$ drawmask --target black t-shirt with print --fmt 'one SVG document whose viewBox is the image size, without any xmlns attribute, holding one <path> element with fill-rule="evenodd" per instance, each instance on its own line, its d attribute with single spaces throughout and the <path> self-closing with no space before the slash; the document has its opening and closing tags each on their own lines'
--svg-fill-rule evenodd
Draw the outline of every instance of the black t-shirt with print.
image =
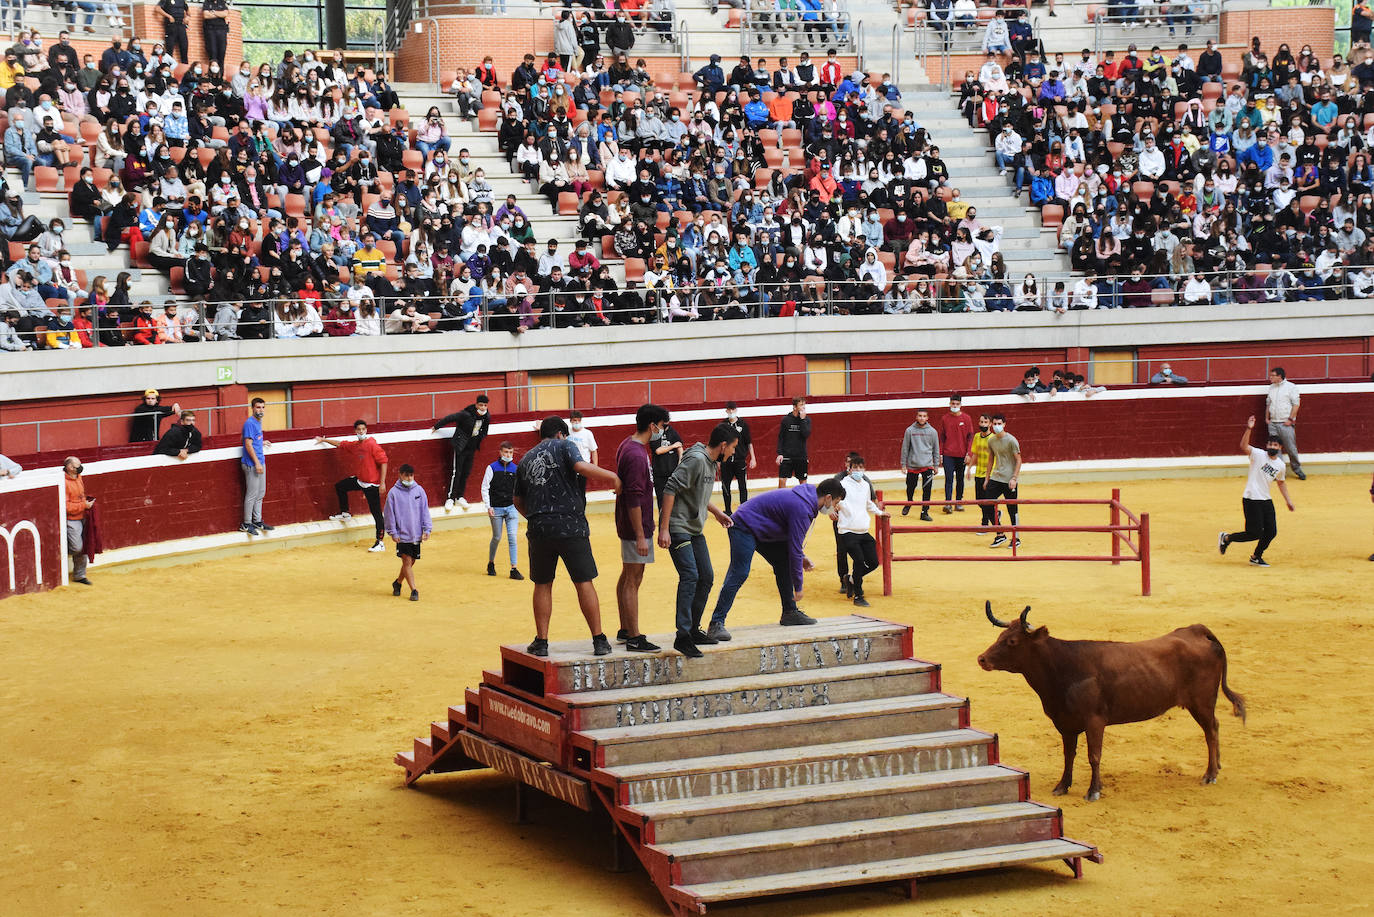
<svg viewBox="0 0 1374 917">
<path fill-rule="evenodd" d="M 588 537 L 589 529 L 585 514 L 585 483 L 574 469 L 575 464 L 582 459 L 577 445 L 567 439 L 548 439 L 542 441 L 522 457 L 516 474 L 515 495 L 523 499 L 529 537 L 545 538 Z"/>
</svg>

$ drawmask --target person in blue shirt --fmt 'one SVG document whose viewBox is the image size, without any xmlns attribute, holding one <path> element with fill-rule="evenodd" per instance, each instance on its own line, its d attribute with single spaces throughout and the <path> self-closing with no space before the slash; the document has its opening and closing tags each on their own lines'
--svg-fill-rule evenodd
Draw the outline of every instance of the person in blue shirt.
<svg viewBox="0 0 1374 917">
<path fill-rule="evenodd" d="M 715 93 L 721 91 L 725 84 L 725 75 L 723 70 L 720 66 L 720 54 L 711 54 L 709 63 L 698 70 L 694 75 L 694 79 L 703 92 Z"/>
<path fill-rule="evenodd" d="M 28 187 L 33 168 L 37 162 L 38 153 L 34 136 L 19 123 L 13 123 L 5 131 L 3 144 L 6 164 L 15 168 L 19 171 L 24 189 Z"/>
<path fill-rule="evenodd" d="M 744 107 L 743 111 L 750 127 L 756 130 L 768 127 L 769 117 L 767 105 L 764 104 L 758 91 L 750 91 L 750 100 Z"/>
<path fill-rule="evenodd" d="M 271 445 L 264 439 L 262 423 L 267 402 L 258 396 L 250 401 L 250 415 L 243 424 L 241 436 L 243 451 L 241 462 L 245 484 L 245 494 L 243 506 L 243 521 L 238 530 L 249 535 L 263 534 L 275 529 L 262 520 L 262 506 L 266 485 L 265 448 Z"/>
<path fill-rule="evenodd" d="M 1266 172 L 1274 163 L 1274 155 L 1272 147 L 1267 143 L 1257 143 L 1242 152 L 1239 157 L 1242 168 L 1248 163 L 1253 163 L 1260 173 Z"/>
<path fill-rule="evenodd" d="M 731 247 L 728 253 L 728 263 L 731 271 L 737 271 L 742 263 L 747 263 L 753 268 L 757 268 L 757 259 L 752 249 L 747 243 L 747 237 L 742 233 L 737 236 L 737 242 L 735 246 Z"/>
<path fill-rule="evenodd" d="M 1336 104 L 1332 101 L 1330 91 L 1324 90 L 1320 101 L 1315 104 L 1311 110 L 1312 120 L 1323 129 L 1329 128 L 1337 117 L 1338 111 Z"/>
</svg>

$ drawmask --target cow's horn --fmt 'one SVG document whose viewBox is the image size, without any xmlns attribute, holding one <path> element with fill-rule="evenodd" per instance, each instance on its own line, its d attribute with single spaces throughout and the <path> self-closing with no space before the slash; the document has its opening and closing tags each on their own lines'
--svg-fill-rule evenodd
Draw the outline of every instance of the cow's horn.
<svg viewBox="0 0 1374 917">
<path fill-rule="evenodd" d="M 985 602 L 985 606 L 986 616 L 992 624 L 1000 628 L 1007 628 L 1009 625 L 995 617 L 992 611 L 990 601 L 991 600 Z"/>
<path fill-rule="evenodd" d="M 1023 628 L 1026 632 L 1030 632 L 1031 628 L 1028 623 L 1027 619 L 1031 610 L 1031 606 L 1026 606 L 1020 616 L 1020 622 Z"/>
</svg>

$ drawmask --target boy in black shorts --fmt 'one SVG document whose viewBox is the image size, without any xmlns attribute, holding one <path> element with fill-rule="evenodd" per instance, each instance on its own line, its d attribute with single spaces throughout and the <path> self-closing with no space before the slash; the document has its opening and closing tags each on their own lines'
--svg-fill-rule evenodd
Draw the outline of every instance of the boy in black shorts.
<svg viewBox="0 0 1374 917">
<path fill-rule="evenodd" d="M 592 634 L 594 655 L 609 655 L 612 647 L 602 631 L 598 596 L 593 582 L 597 571 L 589 540 L 589 528 L 585 513 L 585 478 L 607 482 L 619 494 L 620 480 L 615 473 L 584 461 L 576 444 L 567 439 L 568 427 L 561 418 L 552 415 L 540 424 L 541 442 L 524 455 L 517 470 L 513 504 L 527 520 L 531 580 L 534 584 L 533 609 L 537 634 L 527 651 L 535 656 L 548 656 L 548 629 L 552 611 L 552 585 L 558 562 L 561 558 L 576 589 L 579 605 Z"/>
<path fill-rule="evenodd" d="M 421 542 L 428 540 L 433 529 L 427 496 L 424 490 L 414 479 L 414 468 L 408 464 L 400 465 L 398 482 L 388 493 L 383 515 L 385 531 L 396 542 L 396 554 L 401 560 L 400 573 L 392 585 L 394 596 L 400 596 L 403 581 L 410 586 L 410 601 L 419 601 L 419 595 L 414 578 L 413 565 L 420 557 Z"/>
<path fill-rule="evenodd" d="M 806 416 L 806 400 L 797 396 L 793 401 L 793 410 L 783 417 L 780 426 L 777 445 L 778 489 L 784 488 L 789 478 L 794 477 L 803 484 L 808 478 L 808 456 L 807 443 L 811 430 L 811 422 Z"/>
</svg>

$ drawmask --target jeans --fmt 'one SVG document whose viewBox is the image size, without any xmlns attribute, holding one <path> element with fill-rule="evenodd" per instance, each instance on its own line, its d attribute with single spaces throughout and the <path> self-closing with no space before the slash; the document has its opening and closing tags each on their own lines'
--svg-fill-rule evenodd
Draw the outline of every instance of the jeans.
<svg viewBox="0 0 1374 917">
<path fill-rule="evenodd" d="M 678 635 L 684 635 L 699 627 L 714 580 L 714 574 L 705 536 L 670 531 L 670 554 L 679 576 L 676 598 L 676 617 L 675 624 Z"/>
<path fill-rule="evenodd" d="M 442 137 L 435 142 L 431 142 L 416 140 L 415 147 L 422 152 L 423 160 L 428 163 L 429 158 L 433 151 L 438 150 L 448 152 L 452 143 L 448 137 Z"/>
<path fill-rule="evenodd" d="M 727 530 L 730 546 L 730 563 L 710 621 L 710 627 L 723 626 L 737 593 L 749 576 L 753 555 L 757 552 L 772 566 L 780 599 L 783 614 L 797 610 L 789 552 L 786 544 L 781 542 L 760 542 L 749 530 L 737 525 Z"/>
<path fill-rule="evenodd" d="M 942 460 L 945 477 L 944 496 L 946 501 L 953 499 L 961 501 L 964 499 L 965 479 L 965 457 L 945 455 Z"/>
<path fill-rule="evenodd" d="M 1296 428 L 1292 426 L 1287 426 L 1281 423 L 1268 423 L 1268 434 L 1280 443 L 1284 452 L 1289 457 L 1291 469 L 1295 472 L 1301 471 L 1302 463 L 1296 445 Z"/>
<path fill-rule="evenodd" d="M 995 151 L 995 159 L 997 167 L 1001 170 L 1010 169 L 1014 162 L 1015 156 L 1002 153 L 999 149 Z"/>
<path fill-rule="evenodd" d="M 66 549 L 72 559 L 71 580 L 85 579 L 88 559 L 86 554 L 82 550 L 84 535 L 84 520 L 76 520 L 68 519 L 66 523 Z"/>
<path fill-rule="evenodd" d="M 1030 185 L 1030 182 L 1033 177 L 1029 170 L 1023 166 L 1016 169 L 1014 178 L 1015 184 L 1015 190 L 1018 194 Z"/>
<path fill-rule="evenodd" d="M 240 464 L 243 470 L 245 482 L 245 493 L 243 507 L 243 523 L 249 524 L 262 522 L 262 505 L 266 487 L 266 475 L 265 466 L 262 474 L 258 474 L 252 464 Z"/>
<path fill-rule="evenodd" d="M 508 545 L 509 560 L 512 567 L 516 567 L 518 558 L 517 535 L 519 515 L 514 505 L 500 507 L 492 507 L 490 519 L 492 535 L 489 545 L 489 563 L 494 563 L 495 556 L 499 545 L 501 530 L 505 528 Z"/>
<path fill-rule="evenodd" d="M 21 176 L 23 188 L 27 188 L 35 164 L 34 157 L 26 155 L 11 155 L 6 157 L 8 165 L 18 170 Z"/>
</svg>

